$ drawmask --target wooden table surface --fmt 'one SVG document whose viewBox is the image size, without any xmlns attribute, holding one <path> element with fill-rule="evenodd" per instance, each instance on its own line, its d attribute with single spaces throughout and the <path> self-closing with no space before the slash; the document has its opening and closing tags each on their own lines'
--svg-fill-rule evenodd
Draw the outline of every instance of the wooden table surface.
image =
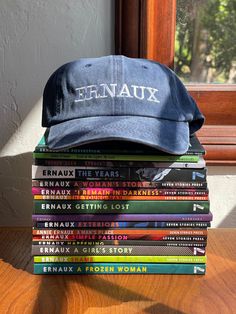
<svg viewBox="0 0 236 314">
<path fill-rule="evenodd" d="M 136 313 L 159 314 L 207 313 L 218 314 L 236 313 L 236 229 L 210 229 L 209 233 L 207 253 L 208 258 L 207 267 L 207 272 L 206 276 L 196 275 L 73 275 L 68 276 L 58 275 L 32 275 L 31 243 L 31 230 L 24 228 L 1 228 L 0 236 L 0 313 L 45 313 L 49 314 L 54 313 L 84 313 L 113 314 L 122 313 L 131 314 Z"/>
</svg>

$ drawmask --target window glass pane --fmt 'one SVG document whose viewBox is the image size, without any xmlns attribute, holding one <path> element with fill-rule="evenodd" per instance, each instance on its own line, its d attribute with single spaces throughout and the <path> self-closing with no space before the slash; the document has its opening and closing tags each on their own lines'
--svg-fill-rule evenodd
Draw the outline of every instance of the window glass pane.
<svg viewBox="0 0 236 314">
<path fill-rule="evenodd" d="M 227 83 L 229 84 L 236 83 L 236 0 L 177 0 L 177 19 L 175 45 L 175 70 L 182 80 L 188 83 L 192 82 L 205 83 Z"/>
</svg>

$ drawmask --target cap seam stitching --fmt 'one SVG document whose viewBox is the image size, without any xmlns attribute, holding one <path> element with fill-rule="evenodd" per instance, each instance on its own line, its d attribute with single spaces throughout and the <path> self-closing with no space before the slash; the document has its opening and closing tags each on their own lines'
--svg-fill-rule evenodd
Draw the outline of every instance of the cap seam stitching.
<svg viewBox="0 0 236 314">
<path fill-rule="evenodd" d="M 180 123 L 184 122 L 187 123 L 189 122 L 185 120 L 181 121 L 179 121 L 171 119 L 156 117 L 140 115 L 108 115 L 98 115 L 96 116 L 88 116 L 76 118 L 64 120 L 61 121 L 52 125 L 52 126 L 57 125 L 62 123 L 71 121 L 76 120 L 84 119 L 88 118 L 93 118 L 110 117 L 135 117 L 146 118 L 169 121 Z"/>
</svg>

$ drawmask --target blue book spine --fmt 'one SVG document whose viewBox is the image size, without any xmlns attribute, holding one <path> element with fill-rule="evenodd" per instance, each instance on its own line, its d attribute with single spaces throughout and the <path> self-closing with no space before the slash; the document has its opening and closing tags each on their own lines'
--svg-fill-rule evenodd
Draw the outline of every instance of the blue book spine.
<svg viewBox="0 0 236 314">
<path fill-rule="evenodd" d="M 183 274 L 204 275 L 206 271 L 206 264 L 172 264 L 150 263 L 141 263 L 143 264 L 135 263 L 56 263 L 34 263 L 34 274 L 99 274 Z"/>
</svg>

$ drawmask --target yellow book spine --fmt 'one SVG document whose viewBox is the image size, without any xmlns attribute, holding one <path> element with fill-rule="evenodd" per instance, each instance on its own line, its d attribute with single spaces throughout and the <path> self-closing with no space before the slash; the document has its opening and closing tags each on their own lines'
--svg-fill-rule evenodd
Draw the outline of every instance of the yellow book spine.
<svg viewBox="0 0 236 314">
<path fill-rule="evenodd" d="M 34 263 L 48 263 L 52 262 L 59 263 L 86 263 L 101 262 L 128 263 L 206 263 L 206 256 L 34 256 Z"/>
</svg>

